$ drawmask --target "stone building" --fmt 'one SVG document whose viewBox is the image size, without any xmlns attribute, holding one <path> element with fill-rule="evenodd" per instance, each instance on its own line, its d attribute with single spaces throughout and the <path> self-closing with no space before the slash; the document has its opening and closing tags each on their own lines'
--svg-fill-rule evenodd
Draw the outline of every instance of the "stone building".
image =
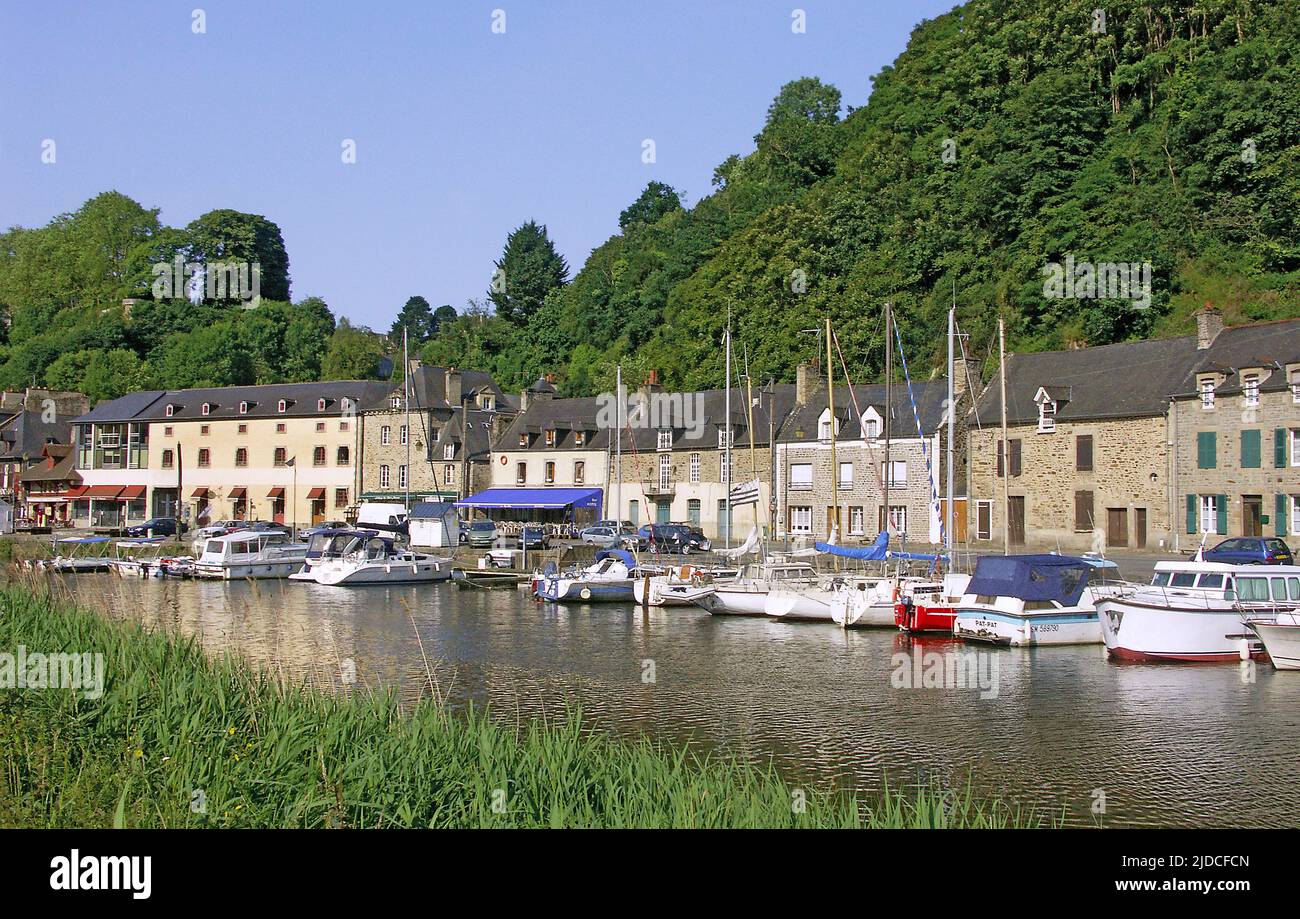
<svg viewBox="0 0 1300 919">
<path fill-rule="evenodd" d="M 362 409 L 362 501 L 399 502 L 405 500 L 408 476 L 412 501 L 456 501 L 486 486 L 491 474 L 489 467 L 492 439 L 516 413 L 517 403 L 506 395 L 488 373 L 427 366 L 411 361 L 409 418 L 404 401 L 407 390 L 403 382 L 391 386 Z"/>
<path fill-rule="evenodd" d="M 892 406 L 886 452 L 886 387 L 882 384 L 836 385 L 832 420 L 825 382 L 809 364 L 799 367 L 794 404 L 781 426 L 776 445 L 777 484 L 775 498 L 776 534 L 780 537 L 827 539 L 835 530 L 844 543 L 870 542 L 885 528 L 885 478 L 889 477 L 889 529 L 894 541 L 930 545 L 942 542 L 940 497 L 943 492 L 947 380 L 913 383 L 914 408 L 906 384 L 894 384 L 889 400 Z M 837 469 L 831 466 L 832 435 Z"/>
<path fill-rule="evenodd" d="M 44 447 L 51 444 L 70 445 L 72 432 L 71 420 L 89 409 L 88 399 L 81 393 L 32 388 L 21 392 L 6 392 L 0 395 L 0 498 L 16 508 L 19 525 L 26 523 L 30 511 L 61 511 L 56 516 L 62 520 L 64 508 L 52 506 L 61 503 L 51 499 L 43 502 L 40 508 L 28 507 L 23 493 L 22 472 L 42 464 L 47 458 Z"/>
<path fill-rule="evenodd" d="M 1186 549 L 1200 542 L 1203 533 L 1211 545 L 1224 536 L 1295 536 L 1300 529 L 1300 319 L 1225 328 L 1216 312 L 1202 312 L 1194 362 L 1173 401 L 1171 440 L 1176 444 L 1173 489 L 1176 498 L 1176 545 Z"/>
</svg>

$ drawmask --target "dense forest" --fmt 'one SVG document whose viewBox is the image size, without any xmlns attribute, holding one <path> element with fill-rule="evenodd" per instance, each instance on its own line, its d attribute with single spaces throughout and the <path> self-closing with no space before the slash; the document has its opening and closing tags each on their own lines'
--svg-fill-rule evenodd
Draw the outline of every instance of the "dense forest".
<svg viewBox="0 0 1300 919">
<path fill-rule="evenodd" d="M 1014 350 L 1047 349 L 1188 332 L 1193 308 L 1209 301 L 1234 322 L 1300 315 L 1300 22 L 1291 3 L 1244 0 L 1139 3 L 1095 15 L 1096 0 L 974 0 L 918 27 L 898 61 L 875 76 L 867 105 L 845 111 L 839 90 L 811 77 L 790 82 L 775 95 L 749 154 L 731 156 L 713 171 L 713 191 L 687 207 L 678 191 L 654 181 L 619 216 L 619 230 L 571 274 L 542 224 L 530 220 L 510 233 L 483 297 L 460 312 L 412 297 L 385 336 L 335 321 L 319 299 L 288 303 L 288 258 L 274 224 L 253 215 L 216 210 L 182 230 L 162 227 L 155 212 L 111 192 L 39 229 L 14 229 L 0 237 L 0 304 L 10 319 L 0 354 L 0 383 L 84 386 L 94 397 L 142 384 L 175 385 L 375 374 L 406 328 L 426 361 L 490 370 L 509 388 L 553 371 L 568 395 L 609 387 L 617 361 L 634 377 L 656 367 L 670 386 L 715 386 L 722 382 L 718 343 L 729 310 L 755 377 L 789 379 L 817 342 L 800 331 L 828 314 L 859 380 L 878 376 L 883 359 L 882 304 L 893 302 L 915 372 L 939 371 L 946 309 L 954 296 L 975 357 L 987 358 L 1002 313 Z M 257 256 L 264 267 L 262 307 L 152 299 L 150 265 L 180 253 L 192 260 Z M 1151 265 L 1151 304 L 1140 309 L 1131 299 L 1065 299 L 1046 296 L 1044 268 L 1067 260 Z M 117 305 L 124 296 L 141 297 L 128 318 Z"/>
</svg>

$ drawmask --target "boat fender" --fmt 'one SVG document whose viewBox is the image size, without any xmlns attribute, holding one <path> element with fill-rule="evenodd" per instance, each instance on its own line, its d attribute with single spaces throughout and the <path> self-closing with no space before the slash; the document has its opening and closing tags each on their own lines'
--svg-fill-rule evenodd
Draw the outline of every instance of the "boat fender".
<svg viewBox="0 0 1300 919">
<path fill-rule="evenodd" d="M 591 592 L 589 588 L 585 587 L 581 589 L 580 594 L 581 599 L 585 600 L 589 600 L 592 596 Z"/>
</svg>

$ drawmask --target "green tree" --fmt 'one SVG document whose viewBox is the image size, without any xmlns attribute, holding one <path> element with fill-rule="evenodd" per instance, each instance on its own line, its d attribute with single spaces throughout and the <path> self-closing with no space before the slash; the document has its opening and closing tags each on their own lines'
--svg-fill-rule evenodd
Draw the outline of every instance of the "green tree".
<svg viewBox="0 0 1300 919">
<path fill-rule="evenodd" d="M 666 214 L 675 211 L 682 210 L 682 205 L 679 193 L 669 185 L 658 181 L 650 181 L 635 202 L 621 212 L 619 219 L 620 228 L 626 230 L 634 226 L 655 223 Z"/>
<path fill-rule="evenodd" d="M 567 283 L 568 269 L 566 261 L 556 250 L 544 226 L 530 220 L 509 234 L 501 258 L 495 262 L 496 270 L 488 297 L 495 307 L 498 316 L 516 325 L 524 325 L 541 306 L 549 292 Z"/>
<path fill-rule="evenodd" d="M 189 254 L 192 259 L 205 265 L 217 263 L 248 263 L 259 266 L 260 296 L 271 300 L 288 301 L 290 292 L 289 262 L 280 228 L 266 217 L 225 209 L 206 212 L 187 227 Z"/>
<path fill-rule="evenodd" d="M 380 362 L 386 354 L 385 339 L 364 326 L 353 326 L 347 319 L 340 319 L 330 339 L 321 366 L 323 378 L 333 380 L 376 379 Z"/>
<path fill-rule="evenodd" d="M 394 347 L 400 347 L 403 339 L 404 330 L 412 346 L 417 346 L 431 338 L 436 331 L 437 327 L 431 306 L 423 296 L 416 295 L 408 298 L 391 327 L 389 333 L 389 339 Z"/>
</svg>

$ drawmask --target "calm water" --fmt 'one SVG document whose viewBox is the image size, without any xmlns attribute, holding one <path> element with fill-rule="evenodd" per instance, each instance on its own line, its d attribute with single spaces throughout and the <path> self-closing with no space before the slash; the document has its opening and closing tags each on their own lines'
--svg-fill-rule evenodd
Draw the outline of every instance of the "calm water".
<svg viewBox="0 0 1300 919">
<path fill-rule="evenodd" d="M 448 584 L 401 588 L 330 588 L 293 582 L 232 583 L 124 580 L 108 575 L 85 575 L 65 581 L 88 606 L 197 635 L 210 651 L 231 651 L 287 676 L 342 689 L 341 674 L 355 667 L 356 687 L 396 686 L 406 699 L 436 692 L 455 703 L 489 703 L 496 716 L 511 719 L 563 713 L 566 702 L 579 702 L 591 723 L 622 735 L 642 735 L 773 764 L 792 782 L 871 790 L 918 781 L 975 782 L 977 789 L 1087 823 L 1096 790 L 1105 791 L 1105 824 L 1294 826 L 1300 822 L 1300 784 L 1294 780 L 1300 725 L 1300 675 L 1258 666 L 1253 684 L 1233 665 L 1118 665 L 1107 662 L 1101 647 L 986 650 L 985 666 L 997 668 L 997 698 L 983 699 L 977 689 L 894 688 L 892 655 L 899 652 L 967 650 L 946 640 L 911 641 L 889 630 L 845 632 L 834 626 L 712 617 L 692 607 L 643 612 L 629 605 L 541 606 L 517 591 L 464 589 Z"/>
</svg>

